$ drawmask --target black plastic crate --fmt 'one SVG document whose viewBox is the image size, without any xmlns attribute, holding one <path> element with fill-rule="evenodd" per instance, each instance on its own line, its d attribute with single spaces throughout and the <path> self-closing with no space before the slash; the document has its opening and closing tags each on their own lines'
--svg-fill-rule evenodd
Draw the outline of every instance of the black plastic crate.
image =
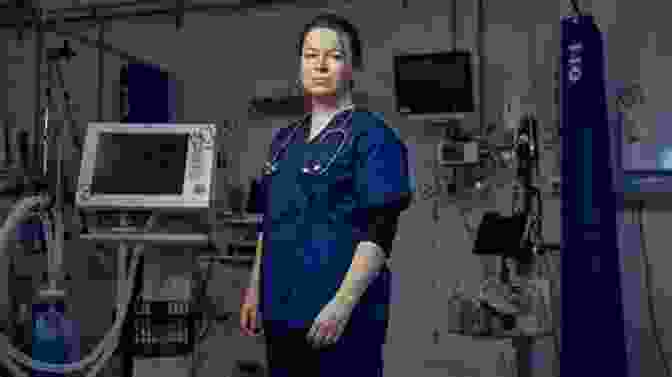
<svg viewBox="0 0 672 377">
<path fill-rule="evenodd" d="M 196 323 L 199 318 L 199 313 L 195 312 L 193 301 L 164 301 L 140 300 L 136 304 L 132 319 L 133 323 L 132 354 L 137 357 L 170 357 L 186 355 L 192 352 L 194 348 Z"/>
</svg>

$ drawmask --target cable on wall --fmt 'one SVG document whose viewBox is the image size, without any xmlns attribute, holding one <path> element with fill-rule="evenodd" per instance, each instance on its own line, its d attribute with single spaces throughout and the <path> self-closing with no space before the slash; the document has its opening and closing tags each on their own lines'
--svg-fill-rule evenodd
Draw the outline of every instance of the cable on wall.
<svg viewBox="0 0 672 377">
<path fill-rule="evenodd" d="M 668 377 L 672 377 L 669 365 L 664 352 L 655 313 L 654 301 L 652 287 L 652 280 L 651 267 L 648 255 L 644 221 L 644 202 L 641 200 L 638 210 L 638 222 L 640 233 L 641 251 L 643 268 L 645 276 L 645 287 L 647 299 L 647 305 L 652 329 L 652 333 L 660 359 L 663 364 L 665 371 L 665 375 Z"/>
</svg>

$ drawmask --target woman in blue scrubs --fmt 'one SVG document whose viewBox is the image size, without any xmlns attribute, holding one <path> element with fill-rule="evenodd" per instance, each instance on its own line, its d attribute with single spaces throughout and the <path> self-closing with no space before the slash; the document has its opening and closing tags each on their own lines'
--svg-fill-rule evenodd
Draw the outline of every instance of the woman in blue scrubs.
<svg viewBox="0 0 672 377">
<path fill-rule="evenodd" d="M 353 69 L 362 69 L 361 43 L 356 30 L 347 20 L 330 13 L 317 17 L 303 29 L 298 46 L 301 65 L 300 81 L 304 90 L 307 108 L 306 116 L 278 132 L 272 141 L 262 180 L 262 195 L 265 201 L 256 260 L 241 311 L 241 329 L 250 336 L 265 334 L 270 377 L 309 375 L 314 376 L 383 376 L 383 353 L 389 315 L 390 293 L 390 272 L 386 264 L 397 228 L 399 213 L 409 206 L 412 191 L 409 177 L 406 147 L 395 132 L 379 116 L 352 105 Z"/>
</svg>

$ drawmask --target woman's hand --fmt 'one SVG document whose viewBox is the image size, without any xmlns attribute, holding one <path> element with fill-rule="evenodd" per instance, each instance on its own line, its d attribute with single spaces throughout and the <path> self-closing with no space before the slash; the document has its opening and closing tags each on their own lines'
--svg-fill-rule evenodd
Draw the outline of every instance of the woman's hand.
<svg viewBox="0 0 672 377">
<path fill-rule="evenodd" d="M 258 297 L 257 288 L 254 283 L 250 287 L 245 289 L 241 310 L 240 325 L 241 330 L 244 335 L 253 337 L 261 335 L 263 333 L 262 329 L 261 316 L 258 310 Z"/>
<path fill-rule="evenodd" d="M 341 337 L 348 323 L 354 308 L 354 301 L 345 300 L 341 297 L 337 295 L 324 307 L 314 322 L 307 336 L 307 341 L 315 348 L 319 349 L 329 345 L 335 344 Z"/>
</svg>

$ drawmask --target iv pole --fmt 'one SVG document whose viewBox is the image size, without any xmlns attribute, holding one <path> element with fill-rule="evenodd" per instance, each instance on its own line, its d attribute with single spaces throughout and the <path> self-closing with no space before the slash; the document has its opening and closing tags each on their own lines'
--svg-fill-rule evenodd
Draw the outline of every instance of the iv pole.
<svg viewBox="0 0 672 377">
<path fill-rule="evenodd" d="M 65 203 L 65 185 L 63 175 L 64 145 L 66 137 L 70 137 L 75 148 L 81 152 L 82 148 L 82 143 L 74 127 L 74 122 L 72 117 L 71 98 L 69 93 L 65 86 L 62 69 L 61 61 L 69 62 L 76 54 L 70 47 L 67 39 L 62 47 L 47 49 L 46 59 L 47 71 L 46 103 L 42 112 L 43 136 L 42 145 L 43 149 L 42 174 L 49 183 L 49 190 L 54 194 L 54 204 L 53 208 L 54 224 L 53 234 L 54 238 L 54 248 L 48 251 L 48 269 L 49 291 L 57 295 L 63 294 L 57 287 L 63 276 L 62 269 L 64 238 L 65 229 L 63 216 Z M 53 93 L 53 87 L 58 87 L 63 91 L 64 101 L 64 124 L 60 130 L 50 127 L 50 117 L 52 112 L 57 112 L 56 102 Z M 50 165 L 50 155 L 54 146 L 56 155 L 55 165 Z"/>
</svg>

